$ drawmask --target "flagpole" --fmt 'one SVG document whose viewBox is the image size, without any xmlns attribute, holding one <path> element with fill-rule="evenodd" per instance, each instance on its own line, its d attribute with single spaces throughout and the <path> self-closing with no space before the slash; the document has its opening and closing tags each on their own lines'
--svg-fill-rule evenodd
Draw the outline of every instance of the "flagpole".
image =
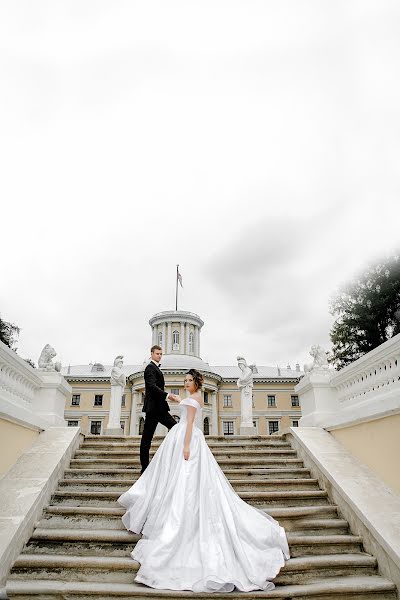
<svg viewBox="0 0 400 600">
<path fill-rule="evenodd" d="M 179 268 L 179 264 L 177 265 L 176 276 L 176 312 L 178 309 L 178 278 Z"/>
</svg>

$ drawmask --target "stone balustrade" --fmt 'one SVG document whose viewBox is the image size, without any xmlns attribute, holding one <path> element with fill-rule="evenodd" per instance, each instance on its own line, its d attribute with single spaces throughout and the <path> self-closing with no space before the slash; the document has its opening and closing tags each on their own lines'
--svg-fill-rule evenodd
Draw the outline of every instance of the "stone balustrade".
<svg viewBox="0 0 400 600">
<path fill-rule="evenodd" d="M 315 369 L 305 375 L 295 389 L 299 396 L 302 409 L 302 418 L 299 426 L 313 426 L 322 427 L 326 429 L 359 423 L 373 419 L 379 418 L 400 412 L 400 333 L 338 372 L 332 369 Z"/>
<path fill-rule="evenodd" d="M 36 391 L 41 387 L 41 379 L 35 370 L 26 362 L 4 344 L 0 342 L 0 395 L 10 401 L 23 407 L 28 407 L 32 404 Z"/>
<path fill-rule="evenodd" d="M 365 401 L 374 396 L 388 395 L 394 390 L 398 390 L 400 383 L 400 334 L 399 334 L 340 371 L 332 377 L 331 381 L 332 385 L 336 388 L 340 405 L 344 407 L 359 403 Z"/>
<path fill-rule="evenodd" d="M 55 371 L 43 371 L 33 368 L 13 351 L 0 341 L 0 418 L 40 430 L 44 430 L 51 426 L 65 426 L 64 413 L 65 399 L 72 389 L 62 375 Z"/>
</svg>

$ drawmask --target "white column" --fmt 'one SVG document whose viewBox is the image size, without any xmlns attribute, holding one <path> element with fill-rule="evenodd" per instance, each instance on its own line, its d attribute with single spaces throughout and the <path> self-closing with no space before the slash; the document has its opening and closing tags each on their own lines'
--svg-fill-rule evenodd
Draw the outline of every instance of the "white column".
<svg viewBox="0 0 400 600">
<path fill-rule="evenodd" d="M 199 328 L 197 325 L 195 328 L 194 343 L 195 341 L 195 355 L 198 356 L 200 355 L 200 350 L 199 345 L 200 347 L 199 340 Z"/>
<path fill-rule="evenodd" d="M 180 341 L 180 354 L 184 354 L 185 352 L 185 324 L 182 320 L 181 324 Z"/>
<path fill-rule="evenodd" d="M 132 391 L 132 400 L 130 418 L 130 428 L 129 435 L 136 435 L 137 429 L 137 421 L 136 423 L 137 415 L 137 406 L 139 398 L 139 393 L 136 391 Z"/>
<path fill-rule="evenodd" d="M 189 341 L 190 329 L 190 325 L 188 322 L 186 325 L 186 354 L 189 354 Z"/>
<path fill-rule="evenodd" d="M 167 352 L 169 355 L 172 351 L 172 322 L 170 321 L 168 321 L 168 331 L 167 348 Z"/>
<path fill-rule="evenodd" d="M 166 350 L 166 324 L 165 321 L 162 325 L 162 347 L 164 353 Z"/>
<path fill-rule="evenodd" d="M 156 340 L 157 332 L 156 327 L 157 326 L 153 325 L 152 338 L 152 345 L 158 344 L 157 343 L 157 338 Z"/>
<path fill-rule="evenodd" d="M 213 435 L 217 436 L 218 434 L 218 420 L 217 399 L 217 393 L 213 391 L 212 396 L 212 422 L 211 435 Z"/>
</svg>

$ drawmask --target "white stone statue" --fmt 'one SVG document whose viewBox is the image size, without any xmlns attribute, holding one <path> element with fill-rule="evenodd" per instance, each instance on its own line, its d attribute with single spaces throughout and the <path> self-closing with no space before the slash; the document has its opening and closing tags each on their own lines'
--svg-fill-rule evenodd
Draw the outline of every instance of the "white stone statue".
<svg viewBox="0 0 400 600">
<path fill-rule="evenodd" d="M 61 372 L 61 362 L 53 362 L 54 357 L 56 357 L 57 353 L 53 347 L 48 344 L 46 344 L 43 349 L 38 360 L 38 369 L 45 371 L 54 371 Z"/>
<path fill-rule="evenodd" d="M 122 435 L 122 430 L 120 422 L 121 414 L 122 395 L 126 384 L 126 377 L 122 369 L 123 363 L 123 355 L 118 355 L 114 361 L 114 365 L 111 370 L 110 380 L 111 384 L 111 394 L 108 424 L 105 433 L 107 435 Z"/>
<path fill-rule="evenodd" d="M 313 359 L 313 363 L 305 364 L 304 367 L 304 371 L 305 373 L 313 371 L 327 371 L 329 368 L 329 366 L 326 353 L 323 348 L 319 345 L 313 345 L 309 353 Z"/>
<path fill-rule="evenodd" d="M 250 435 L 256 432 L 253 422 L 252 415 L 252 401 L 253 379 L 253 370 L 248 366 L 244 357 L 238 356 L 237 358 L 238 366 L 241 371 L 241 375 L 237 381 L 237 385 L 241 392 L 241 414 L 240 435 Z"/>
<path fill-rule="evenodd" d="M 124 388 L 126 384 L 126 377 L 122 369 L 123 363 L 123 357 L 124 356 L 120 355 L 115 358 L 113 367 L 111 371 L 111 386 L 116 385 L 121 386 Z"/>
</svg>

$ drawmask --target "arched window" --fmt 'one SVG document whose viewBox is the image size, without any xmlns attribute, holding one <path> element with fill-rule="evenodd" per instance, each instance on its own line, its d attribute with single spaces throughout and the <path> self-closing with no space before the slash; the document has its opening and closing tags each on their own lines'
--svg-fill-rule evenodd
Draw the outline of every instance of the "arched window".
<svg viewBox="0 0 400 600">
<path fill-rule="evenodd" d="M 144 424 L 144 419 L 142 416 L 139 421 L 139 435 L 142 435 L 143 434 Z"/>
<path fill-rule="evenodd" d="M 209 435 L 209 420 L 207 416 L 204 420 L 203 425 L 204 436 L 205 435 Z"/>
<path fill-rule="evenodd" d="M 192 330 L 189 334 L 189 352 L 192 353 L 194 352 L 194 336 Z"/>
<path fill-rule="evenodd" d="M 177 350 L 179 349 L 179 345 L 180 337 L 179 332 L 176 330 L 174 330 L 172 336 L 173 346 L 173 350 Z"/>
<path fill-rule="evenodd" d="M 162 331 L 159 331 L 158 334 L 158 345 L 162 347 L 163 341 L 163 336 Z"/>
</svg>

